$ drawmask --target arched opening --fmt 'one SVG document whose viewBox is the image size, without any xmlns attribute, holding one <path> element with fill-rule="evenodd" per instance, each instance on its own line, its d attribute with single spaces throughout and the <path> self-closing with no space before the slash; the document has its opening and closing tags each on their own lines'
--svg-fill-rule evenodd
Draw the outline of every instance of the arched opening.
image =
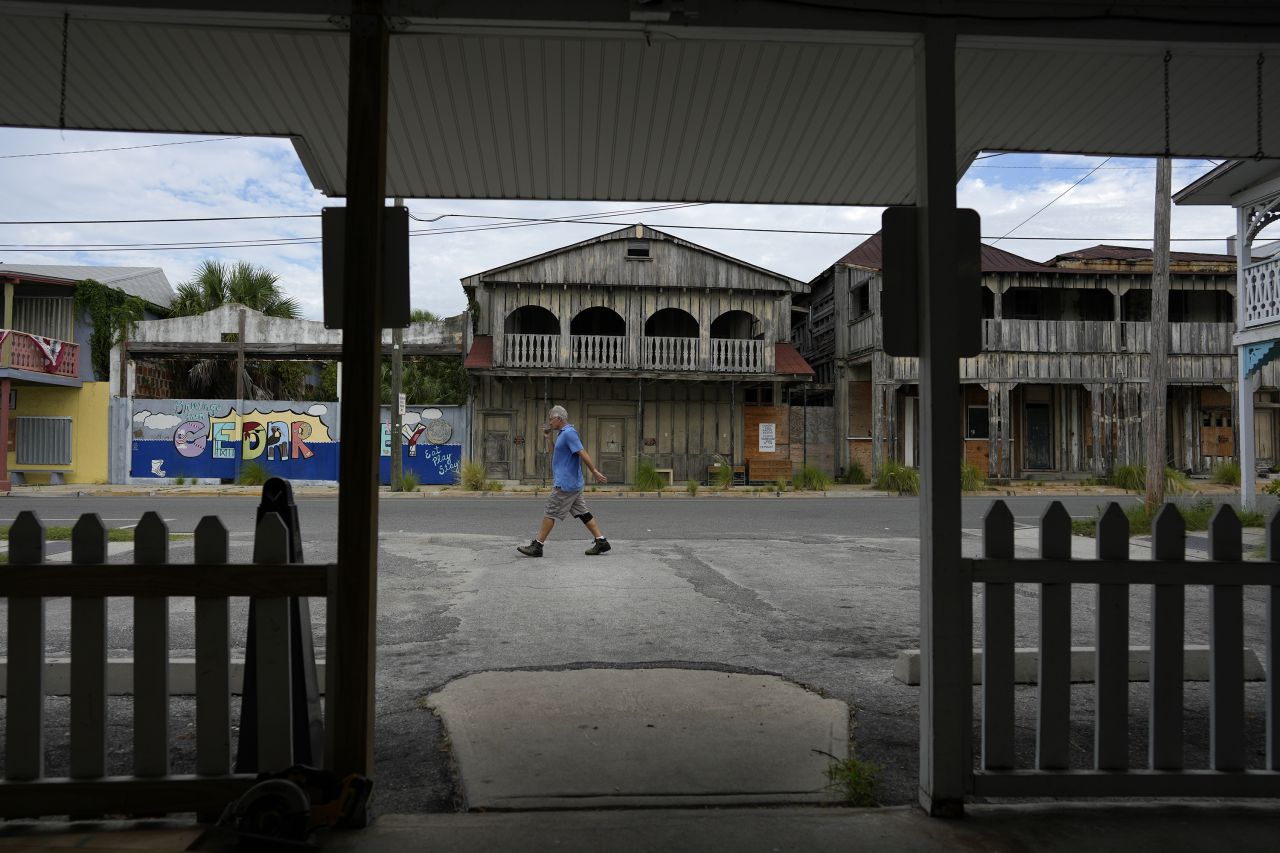
<svg viewBox="0 0 1280 853">
<path fill-rule="evenodd" d="M 516 309 L 507 315 L 504 324 L 504 333 L 512 334 L 558 335 L 560 331 L 560 324 L 558 318 L 548 309 L 538 306 L 527 305 Z"/>
<path fill-rule="evenodd" d="M 644 355 L 644 366 L 649 369 L 670 370 L 696 370 L 700 367 L 699 328 L 696 318 L 684 310 L 676 308 L 664 308 L 652 314 L 645 322 Z"/>
<path fill-rule="evenodd" d="M 645 322 L 645 336 L 650 337 L 687 337 L 696 338 L 700 335 L 697 319 L 686 311 L 676 308 L 664 308 L 652 314 Z"/>
<path fill-rule="evenodd" d="M 615 311 L 602 305 L 585 309 L 572 318 L 570 330 L 572 335 L 595 335 L 626 336 L 626 324 L 624 319 Z"/>
<path fill-rule="evenodd" d="M 585 309 L 572 318 L 570 326 L 572 363 L 575 367 L 588 368 L 608 368 L 623 367 L 627 356 L 625 320 L 614 310 L 600 305 Z"/>
<path fill-rule="evenodd" d="M 764 335 L 763 324 L 751 313 L 741 310 L 731 310 L 722 314 L 712 322 L 710 331 L 711 343 L 711 370 L 723 372 L 759 373 L 764 369 Z"/>
<path fill-rule="evenodd" d="M 763 332 L 758 321 L 751 313 L 740 310 L 732 310 L 726 312 L 715 319 L 711 325 L 710 336 L 714 339 L 753 339 L 762 338 Z"/>
</svg>

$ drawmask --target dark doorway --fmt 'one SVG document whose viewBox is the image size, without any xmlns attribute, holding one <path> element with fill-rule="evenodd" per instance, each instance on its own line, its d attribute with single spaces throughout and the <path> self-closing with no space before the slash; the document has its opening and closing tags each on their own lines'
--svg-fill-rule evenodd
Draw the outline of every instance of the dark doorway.
<svg viewBox="0 0 1280 853">
<path fill-rule="evenodd" d="M 1044 470 L 1053 468 L 1053 449 L 1052 406 L 1047 403 L 1029 403 L 1025 404 L 1026 428 L 1026 449 L 1024 459 L 1024 468 Z"/>
</svg>

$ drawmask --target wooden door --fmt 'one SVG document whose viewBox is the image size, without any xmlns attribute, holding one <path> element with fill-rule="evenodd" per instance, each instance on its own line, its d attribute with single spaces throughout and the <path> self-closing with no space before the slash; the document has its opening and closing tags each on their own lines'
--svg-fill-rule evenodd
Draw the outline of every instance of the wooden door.
<svg viewBox="0 0 1280 853">
<path fill-rule="evenodd" d="M 1026 403 L 1025 408 L 1026 439 L 1024 465 L 1026 469 L 1045 470 L 1053 468 L 1053 448 L 1052 407 L 1047 403 Z"/>
<path fill-rule="evenodd" d="M 1276 444 L 1275 437 L 1275 414 L 1277 410 L 1269 407 L 1255 410 L 1254 420 L 1255 426 L 1255 460 L 1258 465 L 1274 465 L 1277 461 L 1275 453 Z"/>
<path fill-rule="evenodd" d="M 605 475 L 610 483 L 623 483 L 625 479 L 625 454 L 626 418 L 599 418 L 598 423 L 598 467 Z"/>
<path fill-rule="evenodd" d="M 486 477 L 501 480 L 511 479 L 511 445 L 512 441 L 511 426 L 511 414 L 484 414 L 483 419 L 483 456 L 486 472 Z"/>
</svg>

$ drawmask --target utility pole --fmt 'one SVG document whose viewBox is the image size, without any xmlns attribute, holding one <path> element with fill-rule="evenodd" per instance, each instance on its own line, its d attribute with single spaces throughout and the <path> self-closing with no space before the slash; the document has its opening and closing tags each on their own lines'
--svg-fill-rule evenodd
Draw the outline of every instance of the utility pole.
<svg viewBox="0 0 1280 853">
<path fill-rule="evenodd" d="M 402 352 L 403 330 L 399 327 L 392 329 L 391 400 L 390 427 L 391 458 L 390 463 L 390 491 L 395 492 L 402 491 L 403 472 L 402 467 L 402 430 L 403 408 L 401 404 L 402 380 Z M 393 205 L 397 207 L 403 206 L 403 199 L 396 197 Z"/>
<path fill-rule="evenodd" d="M 1153 512 L 1163 503 L 1165 495 L 1166 423 L 1169 341 L 1169 300 L 1170 278 L 1169 268 L 1171 196 L 1171 158 L 1165 156 L 1157 159 L 1151 309 L 1149 344 L 1150 361 L 1149 392 L 1147 406 L 1146 463 L 1146 507 Z"/>
<path fill-rule="evenodd" d="M 392 331 L 392 350 L 391 379 L 392 393 L 390 423 L 391 452 L 390 469 L 390 481 L 391 491 L 396 492 L 402 491 L 402 427 L 403 413 L 401 405 L 402 371 L 402 348 L 403 330 L 395 327 Z"/>
</svg>

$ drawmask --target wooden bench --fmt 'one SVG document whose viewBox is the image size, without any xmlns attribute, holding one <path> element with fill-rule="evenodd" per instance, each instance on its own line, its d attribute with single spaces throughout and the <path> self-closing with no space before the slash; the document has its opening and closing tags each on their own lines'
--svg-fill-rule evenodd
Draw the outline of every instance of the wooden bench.
<svg viewBox="0 0 1280 853">
<path fill-rule="evenodd" d="M 64 475 L 69 472 L 71 468 L 57 469 L 35 468 L 10 468 L 8 472 L 13 485 L 27 485 L 26 477 L 31 474 L 46 474 L 50 476 L 49 484 L 64 484 L 66 480 Z"/>
<path fill-rule="evenodd" d="M 747 478 L 749 483 L 772 483 L 780 480 L 787 482 L 791 481 L 793 476 L 792 462 L 788 459 L 749 459 L 747 462 L 748 474 Z"/>
</svg>

